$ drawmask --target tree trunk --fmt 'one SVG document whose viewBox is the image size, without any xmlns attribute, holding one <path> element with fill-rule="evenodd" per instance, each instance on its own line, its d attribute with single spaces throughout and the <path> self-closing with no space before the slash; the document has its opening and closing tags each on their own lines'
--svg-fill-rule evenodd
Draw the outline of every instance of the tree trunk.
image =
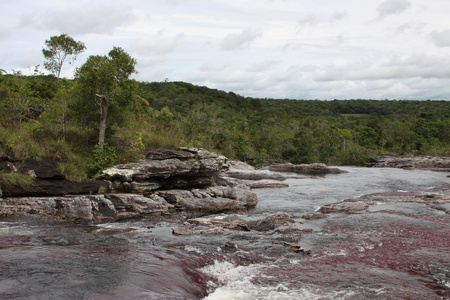
<svg viewBox="0 0 450 300">
<path fill-rule="evenodd" d="M 98 145 L 100 149 L 103 149 L 105 138 L 106 124 L 108 108 L 108 100 L 106 96 L 97 94 L 95 95 L 101 99 L 100 104 L 100 117 L 99 136 Z"/>
</svg>

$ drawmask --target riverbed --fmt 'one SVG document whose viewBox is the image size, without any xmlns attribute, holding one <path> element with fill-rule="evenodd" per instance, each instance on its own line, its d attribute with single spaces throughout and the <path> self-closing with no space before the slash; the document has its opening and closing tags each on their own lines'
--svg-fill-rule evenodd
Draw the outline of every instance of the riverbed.
<svg viewBox="0 0 450 300">
<path fill-rule="evenodd" d="M 299 231 L 293 232 L 228 231 L 214 234 L 174 235 L 172 228 L 179 225 L 168 219 L 128 221 L 95 225 L 71 224 L 31 218 L 0 219 L 0 299 L 278 299 L 450 299 L 450 180 L 444 172 L 382 168 L 340 167 L 349 173 L 315 176 L 281 173 L 289 179 L 282 181 L 290 187 L 271 189 L 257 189 L 259 204 L 246 215 L 238 216 L 246 220 L 256 220 L 281 212 L 291 214 Z M 319 218 L 305 218 L 306 213 L 317 212 L 322 206 L 344 201 L 351 202 L 361 201 L 369 205 L 367 209 L 356 213 L 337 212 L 325 214 Z"/>
</svg>

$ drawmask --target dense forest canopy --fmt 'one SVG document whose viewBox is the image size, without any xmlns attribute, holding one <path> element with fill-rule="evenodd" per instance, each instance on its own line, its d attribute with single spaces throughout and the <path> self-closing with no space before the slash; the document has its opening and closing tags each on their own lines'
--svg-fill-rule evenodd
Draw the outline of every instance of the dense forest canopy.
<svg viewBox="0 0 450 300">
<path fill-rule="evenodd" d="M 364 100 L 362 99 L 325 101 L 313 100 L 263 99 L 243 97 L 234 93 L 221 91 L 184 82 L 138 82 L 128 77 L 134 72 L 135 60 L 122 49 L 114 47 L 108 56 L 91 56 L 81 68 L 77 69 L 75 79 L 70 80 L 51 75 L 37 74 L 25 76 L 18 72 L 11 74 L 0 71 L 0 158 L 12 160 L 23 160 L 28 158 L 51 157 L 59 162 L 60 171 L 73 180 L 84 180 L 111 164 L 137 160 L 145 149 L 185 146 L 203 148 L 256 165 L 278 162 L 307 163 L 318 162 L 335 165 L 364 165 L 371 156 L 382 154 L 450 154 L 450 101 L 441 101 Z M 103 97 L 107 100 L 107 119 L 105 113 Z"/>
</svg>

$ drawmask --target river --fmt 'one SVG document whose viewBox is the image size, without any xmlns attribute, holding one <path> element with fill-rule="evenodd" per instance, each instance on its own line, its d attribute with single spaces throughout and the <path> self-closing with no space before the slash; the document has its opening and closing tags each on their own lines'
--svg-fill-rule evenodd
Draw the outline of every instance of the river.
<svg viewBox="0 0 450 300">
<path fill-rule="evenodd" d="M 138 220 L 96 225 L 70 224 L 31 218 L 0 219 L 0 299 L 206 299 L 210 300 L 249 299 L 450 299 L 450 180 L 447 173 L 419 170 L 343 167 L 348 173 L 320 176 L 307 176 L 284 173 L 289 188 L 257 189 L 259 204 L 242 219 L 256 220 L 281 212 L 292 214 L 299 232 L 226 231 L 219 234 L 173 235 L 172 228 L 179 225 L 167 220 Z M 363 201 L 369 205 L 367 210 L 357 213 L 328 213 L 325 218 L 310 219 L 304 218 L 305 213 L 317 211 L 321 206 L 344 201 Z M 302 251 L 291 251 L 294 244 L 300 246 Z"/>
</svg>

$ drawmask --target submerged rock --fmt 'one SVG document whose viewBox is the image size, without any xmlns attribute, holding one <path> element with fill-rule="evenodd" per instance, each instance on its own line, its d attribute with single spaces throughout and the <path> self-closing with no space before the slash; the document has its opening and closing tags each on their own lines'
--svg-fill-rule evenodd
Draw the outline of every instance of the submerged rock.
<svg viewBox="0 0 450 300">
<path fill-rule="evenodd" d="M 338 212 L 355 213 L 361 212 L 366 210 L 369 206 L 369 204 L 365 202 L 361 201 L 344 201 L 339 203 L 326 205 L 321 207 L 319 210 L 320 212 L 325 214 Z"/>
</svg>

